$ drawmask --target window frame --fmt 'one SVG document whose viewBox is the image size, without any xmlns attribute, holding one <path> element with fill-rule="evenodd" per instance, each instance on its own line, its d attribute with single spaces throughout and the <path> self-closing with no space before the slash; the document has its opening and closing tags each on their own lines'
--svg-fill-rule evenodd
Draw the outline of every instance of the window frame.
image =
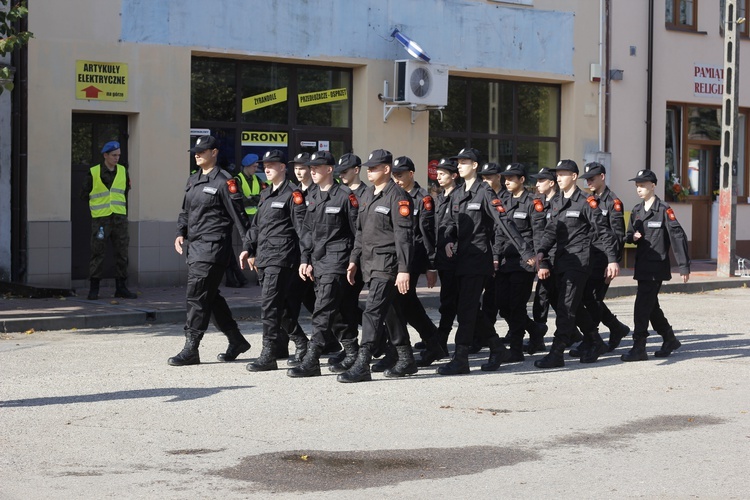
<svg viewBox="0 0 750 500">
<path fill-rule="evenodd" d="M 692 14 L 693 24 L 683 24 L 679 22 L 679 17 L 680 3 L 687 0 L 665 0 L 665 26 L 667 29 L 679 31 L 693 32 L 700 33 L 698 30 L 698 0 L 692 0 Z M 667 6 L 671 4 L 672 8 L 672 19 L 667 19 Z"/>
</svg>

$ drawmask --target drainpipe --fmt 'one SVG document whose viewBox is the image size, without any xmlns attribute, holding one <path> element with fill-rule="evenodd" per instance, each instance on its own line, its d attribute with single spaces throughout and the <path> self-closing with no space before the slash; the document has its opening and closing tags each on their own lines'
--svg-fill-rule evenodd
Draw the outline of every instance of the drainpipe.
<svg viewBox="0 0 750 500">
<path fill-rule="evenodd" d="M 11 63 L 16 69 L 16 86 L 12 92 L 11 125 L 11 236 L 11 281 L 19 283 L 25 283 L 27 275 L 27 189 L 28 185 L 27 164 L 27 107 L 28 85 L 27 49 L 25 46 L 14 51 L 11 56 Z M 27 18 L 16 21 L 16 29 L 23 31 L 27 30 Z"/>
<path fill-rule="evenodd" d="M 610 152 L 610 129 L 609 125 L 610 109 L 610 103 L 611 81 L 610 77 L 611 43 L 611 18 L 610 14 L 611 4 L 611 0 L 606 0 L 605 5 L 605 47 L 604 72 L 603 78 L 605 79 L 605 98 L 604 121 L 604 148 L 602 151 Z"/>
<path fill-rule="evenodd" d="M 604 122 L 605 118 L 603 113 L 604 107 L 604 95 L 606 91 L 606 82 L 608 79 L 604 62 L 604 29 L 605 25 L 604 16 L 604 8 L 605 0 L 600 0 L 599 5 L 600 12 L 599 27 L 599 68 L 600 74 L 598 98 L 598 110 L 599 114 L 598 135 L 598 151 L 605 151 L 604 146 Z"/>
<path fill-rule="evenodd" d="M 645 168 L 651 170 L 652 131 L 652 118 L 653 96 L 653 45 L 654 23 L 654 0 L 649 0 L 648 27 L 648 51 L 647 74 L 647 99 L 646 122 L 646 157 Z"/>
</svg>

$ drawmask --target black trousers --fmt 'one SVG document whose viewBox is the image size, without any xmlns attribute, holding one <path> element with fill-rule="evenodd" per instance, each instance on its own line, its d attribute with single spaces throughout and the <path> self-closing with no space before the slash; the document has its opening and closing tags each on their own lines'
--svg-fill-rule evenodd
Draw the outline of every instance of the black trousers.
<svg viewBox="0 0 750 500">
<path fill-rule="evenodd" d="M 455 271 L 451 270 L 439 270 L 440 286 L 440 305 L 439 307 L 440 319 L 438 327 L 438 335 L 442 342 L 445 342 L 451 331 L 457 315 L 458 305 L 458 295 L 457 280 Z"/>
<path fill-rule="evenodd" d="M 470 347 L 476 335 L 480 341 L 487 340 L 492 336 L 496 336 L 494 328 L 487 316 L 480 311 L 480 299 L 488 277 L 484 275 L 458 275 L 456 279 L 458 294 L 458 303 L 457 312 L 458 326 L 455 338 L 455 344 Z"/>
<path fill-rule="evenodd" d="M 557 298 L 556 283 L 553 275 L 548 278 L 543 280 L 537 280 L 537 284 L 535 290 L 535 295 L 532 310 L 533 318 L 535 322 L 547 324 L 547 322 L 550 305 L 556 308 Z"/>
<path fill-rule="evenodd" d="M 576 322 L 577 314 L 580 321 L 584 321 L 584 328 L 591 330 L 591 319 L 585 308 L 581 307 L 583 294 L 588 278 L 588 272 L 582 270 L 574 270 L 556 271 L 554 275 L 556 283 L 557 294 L 556 323 L 555 339 L 567 344 L 576 331 Z"/>
<path fill-rule="evenodd" d="M 288 286 L 285 308 L 282 313 L 282 327 L 285 333 L 291 337 L 306 336 L 298 322 L 300 312 L 303 305 L 312 314 L 315 308 L 315 283 L 308 280 L 302 280 L 298 273 L 298 265 L 293 270 Z"/>
<path fill-rule="evenodd" d="M 409 345 L 410 341 L 405 321 L 399 309 L 399 304 L 395 299 L 398 292 L 394 282 L 380 278 L 371 278 L 368 285 L 369 291 L 364 312 L 362 318 L 362 346 L 368 346 L 371 351 L 378 345 L 382 332 L 381 325 L 385 322 L 391 344 L 395 346 Z"/>
<path fill-rule="evenodd" d="M 89 279 L 102 279 L 103 265 L 105 258 L 107 241 L 111 242 L 114 254 L 115 264 L 115 279 L 127 279 L 128 273 L 128 255 L 129 239 L 128 220 L 125 215 L 114 214 L 104 217 L 92 218 L 90 247 L 91 253 L 89 268 Z M 103 234 L 103 239 L 98 238 L 100 227 Z"/>
<path fill-rule="evenodd" d="M 269 266 L 257 269 L 262 288 L 261 297 L 261 319 L 263 327 L 263 340 L 276 343 L 279 338 L 286 335 L 282 328 L 282 321 L 285 310 L 289 310 L 288 297 L 289 287 L 293 277 L 294 269 L 276 266 Z"/>
<path fill-rule="evenodd" d="M 422 340 L 427 340 L 437 335 L 437 328 L 427 314 L 416 292 L 416 287 L 420 274 L 412 273 L 410 276 L 410 285 L 407 294 L 397 294 L 396 299 L 407 323 L 413 327 L 417 332 Z"/>
<path fill-rule="evenodd" d="M 645 338 L 649 336 L 648 326 L 650 322 L 656 332 L 662 336 L 672 333 L 672 328 L 665 316 L 660 306 L 658 299 L 658 294 L 662 285 L 662 281 L 642 280 L 638 280 L 636 297 L 634 308 L 634 338 Z"/>
<path fill-rule="evenodd" d="M 511 346 L 514 346 L 513 339 L 521 343 L 525 332 L 526 323 L 529 319 L 527 312 L 527 304 L 532 292 L 535 273 L 522 271 L 508 273 L 500 272 L 495 276 L 496 288 L 496 297 L 499 311 L 501 315 L 508 323 L 511 339 Z"/>
<path fill-rule="evenodd" d="M 188 265 L 188 274 L 186 292 L 187 317 L 184 329 L 189 334 L 199 335 L 205 332 L 211 319 L 219 331 L 226 332 L 238 329 L 237 325 L 225 300 L 218 289 L 225 271 L 225 266 L 220 264 L 204 262 L 193 262 Z"/>
<path fill-rule="evenodd" d="M 332 274 L 317 276 L 315 282 L 315 295 L 316 299 L 311 321 L 313 330 L 311 336 L 311 342 L 322 349 L 326 343 L 326 332 L 332 331 L 337 333 L 340 340 L 351 340 L 356 339 L 358 333 L 356 312 L 348 307 L 343 307 L 347 288 L 351 288 L 344 275 Z"/>
</svg>

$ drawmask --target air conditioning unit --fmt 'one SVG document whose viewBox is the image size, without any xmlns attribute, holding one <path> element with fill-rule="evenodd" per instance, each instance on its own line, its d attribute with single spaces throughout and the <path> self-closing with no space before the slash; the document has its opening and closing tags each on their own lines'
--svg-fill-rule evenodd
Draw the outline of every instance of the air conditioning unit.
<svg viewBox="0 0 750 500">
<path fill-rule="evenodd" d="M 395 88 L 393 103 L 398 104 L 408 104 L 426 106 L 446 106 L 448 98 L 448 82 L 449 74 L 447 65 L 432 64 L 413 59 L 409 60 L 395 60 L 394 76 Z"/>
</svg>

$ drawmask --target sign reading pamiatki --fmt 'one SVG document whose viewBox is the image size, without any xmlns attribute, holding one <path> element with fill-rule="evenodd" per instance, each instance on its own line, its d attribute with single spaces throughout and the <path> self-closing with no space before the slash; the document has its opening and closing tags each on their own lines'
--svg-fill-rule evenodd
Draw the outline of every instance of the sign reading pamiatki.
<svg viewBox="0 0 750 500">
<path fill-rule="evenodd" d="M 722 97 L 724 86 L 724 67 L 708 64 L 694 63 L 694 95 L 702 97 Z"/>
</svg>

